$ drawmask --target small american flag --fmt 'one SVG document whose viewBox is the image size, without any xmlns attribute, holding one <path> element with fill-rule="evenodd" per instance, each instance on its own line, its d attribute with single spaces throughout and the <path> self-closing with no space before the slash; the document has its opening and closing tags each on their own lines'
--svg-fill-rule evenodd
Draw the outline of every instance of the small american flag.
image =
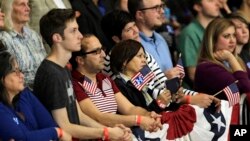
<svg viewBox="0 0 250 141">
<path fill-rule="evenodd" d="M 179 55 L 179 57 L 176 67 L 179 69 L 180 73 L 180 77 L 182 80 L 185 76 L 185 73 L 182 60 L 181 57 L 181 55 Z"/>
<path fill-rule="evenodd" d="M 96 84 L 89 79 L 89 78 L 85 76 L 82 84 L 79 82 L 78 82 L 84 89 L 85 90 L 89 92 L 94 95 L 97 88 L 97 84 Z"/>
<path fill-rule="evenodd" d="M 145 65 L 136 75 L 132 77 L 131 81 L 134 86 L 135 86 L 140 92 L 142 88 L 151 80 L 156 76 L 154 74 L 147 65 Z"/>
<path fill-rule="evenodd" d="M 238 103 L 239 103 L 240 99 L 240 96 L 238 88 L 236 84 L 237 83 L 233 83 L 231 84 L 223 89 L 223 90 L 226 95 L 229 102 L 229 106 L 232 106 Z"/>
</svg>

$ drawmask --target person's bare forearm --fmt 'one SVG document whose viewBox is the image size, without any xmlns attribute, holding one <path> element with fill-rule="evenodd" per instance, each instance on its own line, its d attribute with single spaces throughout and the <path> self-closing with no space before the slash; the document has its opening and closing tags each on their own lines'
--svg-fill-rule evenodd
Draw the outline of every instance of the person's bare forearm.
<svg viewBox="0 0 250 141">
<path fill-rule="evenodd" d="M 102 138 L 103 132 L 103 128 L 97 128 L 89 127 L 73 124 L 69 123 L 71 124 L 67 126 L 68 125 L 63 125 L 61 126 L 59 125 L 61 128 L 70 134 L 75 138 L 84 139 L 95 139 Z"/>
<path fill-rule="evenodd" d="M 91 118 L 85 114 L 84 115 L 83 113 L 79 115 L 80 119 L 80 124 L 85 126 L 92 127 L 103 127 L 105 126 Z"/>
<path fill-rule="evenodd" d="M 52 115 L 54 119 L 59 126 L 61 128 L 65 131 L 69 133 L 71 135 L 76 138 L 85 139 L 94 139 L 102 137 L 103 129 L 104 128 L 95 128 L 78 125 L 70 122 L 68 116 L 66 109 L 67 108 L 60 108 L 62 109 L 57 109 L 52 111 Z M 86 123 L 88 120 L 88 118 L 86 118 Z M 85 119 L 81 118 L 80 121 Z"/>
<path fill-rule="evenodd" d="M 138 106 L 133 106 L 135 107 L 131 107 L 129 111 L 130 111 L 130 114 L 137 115 L 150 116 L 150 112 Z"/>
<path fill-rule="evenodd" d="M 116 125 L 117 124 L 122 124 L 128 127 L 131 127 L 136 125 L 136 119 L 135 115 L 122 115 L 107 113 L 103 113 L 102 115 L 95 118 L 97 121 L 104 125 L 112 127 Z"/>
</svg>

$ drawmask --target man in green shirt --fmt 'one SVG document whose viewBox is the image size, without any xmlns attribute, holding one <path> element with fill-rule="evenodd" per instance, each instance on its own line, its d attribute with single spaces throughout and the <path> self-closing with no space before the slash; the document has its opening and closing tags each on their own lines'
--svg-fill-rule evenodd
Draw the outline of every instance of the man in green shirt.
<svg viewBox="0 0 250 141">
<path fill-rule="evenodd" d="M 195 19 L 183 29 L 178 38 L 178 48 L 182 54 L 183 65 L 184 65 L 187 76 L 184 78 L 184 82 L 183 84 L 185 88 L 193 89 L 193 83 L 196 67 L 199 54 L 200 46 L 203 36 L 204 31 L 207 26 L 212 20 L 220 15 L 220 11 L 219 4 L 217 0 L 190 0 L 190 8 L 195 17 Z"/>
</svg>

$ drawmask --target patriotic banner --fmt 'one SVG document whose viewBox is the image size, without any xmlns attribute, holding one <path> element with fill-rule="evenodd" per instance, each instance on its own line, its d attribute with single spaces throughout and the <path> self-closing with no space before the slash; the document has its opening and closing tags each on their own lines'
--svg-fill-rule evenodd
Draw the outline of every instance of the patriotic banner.
<svg viewBox="0 0 250 141">
<path fill-rule="evenodd" d="M 82 84 L 79 82 L 78 81 L 79 85 L 81 85 L 84 89 L 85 90 L 94 95 L 97 88 L 97 84 L 96 84 L 89 79 L 88 77 L 84 76 L 84 79 Z"/>
<path fill-rule="evenodd" d="M 180 73 L 180 77 L 182 80 L 185 76 L 185 71 L 183 65 L 182 58 L 181 60 L 181 55 L 179 55 L 179 57 L 176 67 L 179 69 Z"/>
<path fill-rule="evenodd" d="M 232 111 L 232 107 L 229 107 L 229 105 L 228 101 L 222 100 L 221 101 L 221 110 L 218 112 L 213 112 L 213 110 L 201 108 L 197 107 L 199 106 L 191 105 L 195 110 L 196 116 L 196 121 L 194 124 L 193 130 L 188 134 L 190 138 L 190 140 L 195 141 L 200 141 L 202 138 L 202 141 L 228 141 L 229 129 L 229 128 L 231 121 Z"/>
<path fill-rule="evenodd" d="M 236 84 L 237 83 L 233 83 L 231 84 L 223 89 L 223 90 L 226 95 L 229 102 L 229 106 L 232 106 L 240 102 L 240 96 L 238 88 Z"/>
<path fill-rule="evenodd" d="M 155 77 L 154 73 L 151 70 L 146 64 L 136 75 L 131 78 L 131 81 L 134 86 L 140 91 L 141 91 L 144 86 L 151 80 Z"/>
<path fill-rule="evenodd" d="M 167 111 L 162 114 L 162 121 L 164 126 L 163 129 L 156 132 L 151 133 L 146 131 L 144 134 L 135 134 L 136 139 L 133 139 L 139 141 L 144 139 L 147 140 L 157 140 L 164 141 L 203 141 L 228 141 L 229 133 L 229 128 L 231 121 L 232 107 L 229 107 L 229 102 L 221 99 L 221 108 L 219 112 L 215 112 L 209 108 L 205 109 L 199 107 L 195 105 L 188 105 L 186 104 L 181 106 L 178 110 L 174 111 Z"/>
</svg>

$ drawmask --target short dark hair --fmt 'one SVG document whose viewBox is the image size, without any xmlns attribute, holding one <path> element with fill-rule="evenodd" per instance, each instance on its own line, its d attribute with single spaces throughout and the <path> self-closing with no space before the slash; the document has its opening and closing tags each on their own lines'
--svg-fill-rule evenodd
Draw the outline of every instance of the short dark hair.
<svg viewBox="0 0 250 141">
<path fill-rule="evenodd" d="M 143 0 L 128 0 L 128 5 L 127 3 L 128 9 L 130 14 L 135 18 L 136 13 L 139 9 L 143 8 L 143 2 L 142 4 Z"/>
<path fill-rule="evenodd" d="M 83 53 L 87 52 L 86 51 L 86 47 L 87 49 L 86 45 L 84 45 L 81 41 L 81 47 L 80 51 L 78 51 L 72 52 L 72 56 L 69 61 L 72 66 L 72 69 L 75 70 L 76 69 L 78 65 L 76 61 L 76 57 L 79 56 L 85 57 L 87 55 Z M 83 37 L 82 41 L 86 39 L 91 37 L 95 37 L 95 35 L 93 34 L 84 34 Z"/>
<path fill-rule="evenodd" d="M 40 23 L 40 31 L 43 38 L 48 44 L 51 48 L 53 44 L 53 42 L 52 38 L 53 34 L 57 33 L 61 35 L 63 38 L 64 34 L 64 31 L 66 27 L 66 23 L 75 19 L 75 11 L 71 9 L 53 9 L 51 10 L 41 18 Z"/>
<path fill-rule="evenodd" d="M 15 57 L 12 55 L 6 50 L 3 48 L 6 48 L 2 43 L 0 40 L 0 49 L 1 47 L 0 56 L 0 79 L 3 80 L 6 76 L 8 74 L 13 70 L 14 63 L 15 61 Z M 0 102 L 4 103 L 6 105 L 10 105 L 8 101 L 8 97 L 7 92 L 3 83 L 3 81 L 0 81 Z"/>
<path fill-rule="evenodd" d="M 203 0 L 188 0 L 187 4 L 188 2 L 188 7 L 191 11 L 194 16 L 198 16 L 196 15 L 198 14 L 196 10 L 194 10 L 193 6 L 194 8 L 194 5 L 198 4 L 196 5 L 201 5 L 201 1 Z"/>
<path fill-rule="evenodd" d="M 133 17 L 128 12 L 120 10 L 114 10 L 104 15 L 104 16 L 101 21 L 101 26 L 103 31 L 105 35 L 112 44 L 113 47 L 115 44 L 115 43 L 112 39 L 113 36 L 117 36 L 121 39 L 122 30 L 123 30 L 126 25 L 127 24 L 135 21 Z"/>
<path fill-rule="evenodd" d="M 138 53 L 141 48 L 145 51 L 142 44 L 136 40 L 128 39 L 129 40 L 122 41 L 115 45 L 116 46 L 112 49 L 110 57 L 110 62 L 111 70 L 115 73 L 113 74 L 117 74 L 123 70 L 123 66 L 124 62 L 130 62 L 133 58 Z"/>
</svg>

